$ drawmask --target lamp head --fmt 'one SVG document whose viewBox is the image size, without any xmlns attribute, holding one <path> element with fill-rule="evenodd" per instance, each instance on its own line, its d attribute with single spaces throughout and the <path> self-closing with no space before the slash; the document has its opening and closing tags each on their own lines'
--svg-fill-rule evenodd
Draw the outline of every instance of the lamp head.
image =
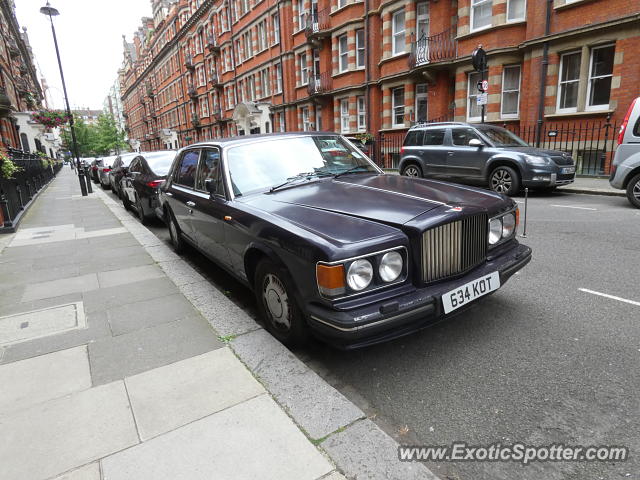
<svg viewBox="0 0 640 480">
<path fill-rule="evenodd" d="M 59 11 L 53 7 L 51 7 L 49 2 L 48 0 L 46 6 L 40 8 L 40 13 L 50 16 L 50 17 L 59 15 Z"/>
</svg>

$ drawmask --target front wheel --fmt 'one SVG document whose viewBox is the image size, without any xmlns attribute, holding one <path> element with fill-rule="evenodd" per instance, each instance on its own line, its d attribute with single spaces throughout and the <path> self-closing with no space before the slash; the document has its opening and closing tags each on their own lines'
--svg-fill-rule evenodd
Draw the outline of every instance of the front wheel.
<svg viewBox="0 0 640 480">
<path fill-rule="evenodd" d="M 171 243 L 175 252 L 178 253 L 182 252 L 184 248 L 184 242 L 181 237 L 180 233 L 180 229 L 178 225 L 174 215 L 171 210 L 167 209 L 165 211 L 165 217 L 169 231 L 170 235 Z"/>
<path fill-rule="evenodd" d="M 627 186 L 627 197 L 630 203 L 636 208 L 640 208 L 640 173 L 630 180 Z"/>
<path fill-rule="evenodd" d="M 506 166 L 499 166 L 493 170 L 489 178 L 489 185 L 490 189 L 498 193 L 504 194 L 508 196 L 514 196 L 519 192 L 520 186 L 520 180 L 517 172 L 513 168 Z"/>
<path fill-rule="evenodd" d="M 136 195 L 136 208 L 139 220 L 144 225 L 148 224 L 148 220 L 144 212 L 142 201 L 138 195 Z"/>
<path fill-rule="evenodd" d="M 414 164 L 409 164 L 402 169 L 401 175 L 405 176 L 421 178 L 423 175 L 421 168 L 418 165 Z"/>
<path fill-rule="evenodd" d="M 306 322 L 293 294 L 292 283 L 287 271 L 280 267 L 270 260 L 265 259 L 260 262 L 256 270 L 255 279 L 255 294 L 259 310 L 265 322 L 267 330 L 282 343 L 288 346 L 300 345 L 305 343 L 309 338 L 309 332 Z"/>
</svg>

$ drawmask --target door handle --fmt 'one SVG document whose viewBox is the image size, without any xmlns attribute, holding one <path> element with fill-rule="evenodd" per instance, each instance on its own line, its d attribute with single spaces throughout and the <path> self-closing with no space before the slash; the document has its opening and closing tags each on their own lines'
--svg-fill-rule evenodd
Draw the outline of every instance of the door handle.
<svg viewBox="0 0 640 480">
<path fill-rule="evenodd" d="M 450 151 L 448 152 L 447 153 L 448 156 L 453 156 L 454 154 L 455 153 Z"/>
<path fill-rule="evenodd" d="M 191 207 L 195 207 L 196 204 L 195 203 L 191 201 L 187 201 L 186 204 L 187 206 Z"/>
<path fill-rule="evenodd" d="M 171 197 L 174 195 L 170 192 L 165 192 L 166 196 Z"/>
<path fill-rule="evenodd" d="M 188 209 L 188 214 L 191 215 L 193 214 L 193 210 L 192 209 Z"/>
</svg>

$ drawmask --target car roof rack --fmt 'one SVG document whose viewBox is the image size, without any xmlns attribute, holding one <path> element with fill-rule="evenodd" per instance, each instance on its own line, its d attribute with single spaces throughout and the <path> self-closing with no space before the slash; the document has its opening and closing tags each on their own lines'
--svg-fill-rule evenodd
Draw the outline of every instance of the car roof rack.
<svg viewBox="0 0 640 480">
<path fill-rule="evenodd" d="M 411 129 L 416 128 L 434 126 L 455 125 L 467 125 L 467 123 L 465 122 L 456 122 L 452 121 L 450 122 L 421 122 L 414 124 L 416 125 L 411 126 Z"/>
</svg>

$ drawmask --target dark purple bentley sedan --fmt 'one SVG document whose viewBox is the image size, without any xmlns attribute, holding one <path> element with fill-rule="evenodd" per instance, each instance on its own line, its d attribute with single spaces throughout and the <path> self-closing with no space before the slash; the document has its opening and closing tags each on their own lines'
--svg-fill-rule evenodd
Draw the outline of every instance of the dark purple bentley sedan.
<svg viewBox="0 0 640 480">
<path fill-rule="evenodd" d="M 161 203 L 158 213 L 167 221 L 174 247 L 179 251 L 187 241 L 254 290 L 262 317 L 271 333 L 285 344 L 301 343 L 312 334 L 340 348 L 356 348 L 406 335 L 459 312 L 476 299 L 494 292 L 531 260 L 531 249 L 515 240 L 519 217 L 517 206 L 509 197 L 483 190 L 436 181 L 385 174 L 346 139 L 333 133 L 310 132 L 237 137 L 192 145 L 180 150 L 160 191 Z"/>
</svg>

